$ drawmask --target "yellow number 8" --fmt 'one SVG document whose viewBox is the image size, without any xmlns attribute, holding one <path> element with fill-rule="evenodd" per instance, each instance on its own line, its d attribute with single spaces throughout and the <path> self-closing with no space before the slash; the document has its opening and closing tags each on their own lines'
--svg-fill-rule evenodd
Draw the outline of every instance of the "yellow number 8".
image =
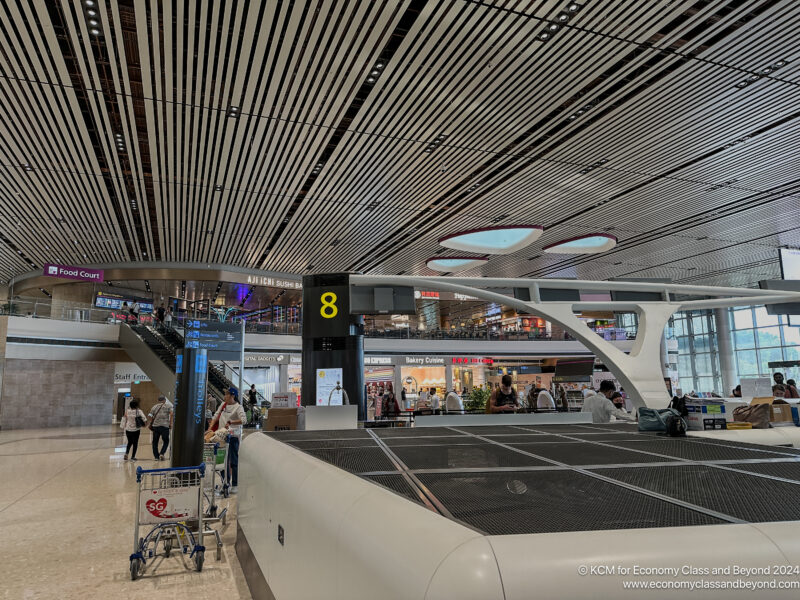
<svg viewBox="0 0 800 600">
<path fill-rule="evenodd" d="M 337 300 L 337 295 L 332 292 L 327 292 L 322 294 L 321 299 L 322 305 L 320 309 L 320 313 L 323 318 L 330 319 L 336 317 L 338 313 L 338 308 L 335 304 Z"/>
</svg>

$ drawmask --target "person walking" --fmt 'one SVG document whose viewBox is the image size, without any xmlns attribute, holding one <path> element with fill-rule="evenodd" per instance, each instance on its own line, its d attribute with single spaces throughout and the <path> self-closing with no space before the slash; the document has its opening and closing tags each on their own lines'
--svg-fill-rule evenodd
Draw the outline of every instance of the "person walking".
<svg viewBox="0 0 800 600">
<path fill-rule="evenodd" d="M 121 308 L 122 311 L 124 315 L 124 319 L 127 324 L 130 320 L 131 313 L 130 308 L 127 302 L 123 301 Z"/>
<path fill-rule="evenodd" d="M 139 319 L 141 308 L 139 302 L 135 300 L 130 310 L 132 316 L 135 323 L 137 324 L 139 323 Z"/>
<path fill-rule="evenodd" d="M 167 310 L 165 314 L 164 321 L 164 325 L 167 329 L 172 327 L 173 315 L 173 310 L 171 305 Z"/>
<path fill-rule="evenodd" d="M 161 305 L 157 308 L 156 313 L 156 319 L 160 328 L 163 328 L 166 314 L 166 310 L 164 305 L 162 302 Z"/>
<path fill-rule="evenodd" d="M 239 402 L 238 390 L 231 386 L 224 395 L 224 402 L 213 417 L 209 431 L 215 430 L 217 426 L 224 429 L 228 427 L 230 431 L 228 443 L 228 472 L 226 476 L 227 484 L 231 486 L 230 492 L 235 494 L 238 490 L 238 458 L 242 426 L 246 419 L 245 411 Z"/>
<path fill-rule="evenodd" d="M 131 461 L 136 461 L 136 455 L 141 429 L 146 424 L 146 418 L 144 413 L 139 408 L 139 401 L 132 398 L 119 426 L 126 432 L 127 443 L 124 460 L 129 460 L 129 453 Z"/>
<path fill-rule="evenodd" d="M 148 416 L 150 420 L 149 426 L 152 432 L 152 449 L 155 460 L 165 460 L 165 456 L 170 440 L 170 430 L 172 426 L 173 416 L 173 405 L 165 396 L 161 395 L 156 403 L 151 410 Z M 159 453 L 158 447 L 160 439 L 163 442 Z"/>
</svg>

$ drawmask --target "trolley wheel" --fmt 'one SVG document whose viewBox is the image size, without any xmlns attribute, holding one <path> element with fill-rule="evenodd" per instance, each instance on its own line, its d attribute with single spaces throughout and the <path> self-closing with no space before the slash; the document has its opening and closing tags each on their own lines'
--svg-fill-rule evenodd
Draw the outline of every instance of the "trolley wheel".
<svg viewBox="0 0 800 600">
<path fill-rule="evenodd" d="M 141 568 L 141 559 L 135 558 L 130 561 L 130 568 L 131 580 L 135 581 L 139 577 Z"/>
<path fill-rule="evenodd" d="M 222 515 L 221 522 L 224 527 L 226 524 L 227 515 L 227 511 L 224 511 L 226 512 Z"/>
<path fill-rule="evenodd" d="M 164 552 L 166 557 L 169 557 L 172 549 L 172 541 L 169 537 L 163 541 L 164 547 Z"/>
<path fill-rule="evenodd" d="M 228 486 L 227 485 L 223 487 L 223 497 L 228 498 L 229 498 L 230 494 L 230 490 Z"/>
<path fill-rule="evenodd" d="M 196 569 L 198 572 L 202 571 L 204 559 L 204 551 L 197 551 L 195 555 L 195 559 Z"/>
</svg>

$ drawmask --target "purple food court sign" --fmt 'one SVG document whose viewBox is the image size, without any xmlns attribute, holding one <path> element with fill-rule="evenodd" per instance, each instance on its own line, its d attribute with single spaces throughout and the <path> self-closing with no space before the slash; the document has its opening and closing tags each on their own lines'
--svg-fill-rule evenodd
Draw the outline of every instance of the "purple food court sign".
<svg viewBox="0 0 800 600">
<path fill-rule="evenodd" d="M 104 270 L 85 268 L 87 267 L 65 265 L 46 263 L 43 269 L 43 275 L 45 276 L 84 281 L 100 282 L 104 281 Z"/>
</svg>

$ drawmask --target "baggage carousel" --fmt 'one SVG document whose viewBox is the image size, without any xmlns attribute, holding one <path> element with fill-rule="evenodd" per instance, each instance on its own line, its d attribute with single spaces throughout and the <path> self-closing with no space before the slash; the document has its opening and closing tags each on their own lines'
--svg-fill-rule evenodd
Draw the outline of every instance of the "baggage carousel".
<svg viewBox="0 0 800 600">
<path fill-rule="evenodd" d="M 800 449 L 700 438 L 672 438 L 638 431 L 630 424 L 563 424 L 303 431 L 253 435 L 244 440 L 240 521 L 243 556 L 258 565 L 270 598 L 310 598 L 324 590 L 287 585 L 277 567 L 293 555 L 300 562 L 318 555 L 321 547 L 330 551 L 317 575 L 327 581 L 324 597 L 441 598 L 575 598 L 622 594 L 626 564 L 651 568 L 694 566 L 702 570 L 733 565 L 800 564 Z M 730 598 L 735 589 L 682 590 L 690 596 Z M 304 531 L 301 548 L 286 550 L 294 530 Z M 648 590 L 647 597 L 675 597 L 681 589 Z M 792 590 L 770 590 L 770 597 L 797 597 L 800 584 Z M 599 577 L 593 567 L 615 566 L 615 573 Z M 273 542 L 278 524 L 285 541 Z M 723 571 L 714 581 L 733 581 Z"/>
</svg>

